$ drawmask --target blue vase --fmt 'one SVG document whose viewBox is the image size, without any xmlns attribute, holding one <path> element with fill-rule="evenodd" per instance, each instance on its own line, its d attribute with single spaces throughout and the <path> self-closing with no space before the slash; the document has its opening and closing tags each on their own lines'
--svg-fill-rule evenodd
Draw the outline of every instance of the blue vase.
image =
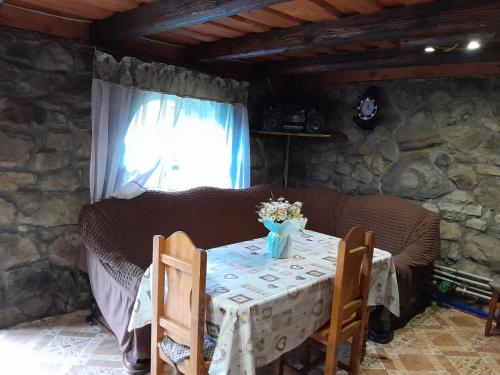
<svg viewBox="0 0 500 375">
<path fill-rule="evenodd" d="M 289 235 L 282 235 L 277 232 L 270 231 L 267 237 L 266 242 L 266 246 L 269 253 L 272 258 L 286 258 L 289 250 L 291 246 L 291 239 Z"/>
</svg>

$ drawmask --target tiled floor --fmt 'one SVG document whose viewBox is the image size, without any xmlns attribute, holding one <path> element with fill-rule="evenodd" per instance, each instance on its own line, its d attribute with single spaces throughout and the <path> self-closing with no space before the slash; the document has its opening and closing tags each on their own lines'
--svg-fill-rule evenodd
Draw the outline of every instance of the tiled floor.
<svg viewBox="0 0 500 375">
<path fill-rule="evenodd" d="M 374 375 L 389 374 L 414 375 L 487 375 L 500 374 L 500 335 L 488 338 L 483 335 L 484 321 L 480 319 L 455 310 L 449 310 L 433 306 L 410 322 L 408 326 L 396 332 L 395 339 L 387 345 L 369 344 L 367 358 L 363 364 L 363 373 Z M 65 374 L 126 374 L 122 367 L 120 353 L 112 336 L 101 328 L 88 326 L 85 321 L 86 312 L 80 312 L 20 325 L 0 332 L 0 342 L 1 374 L 48 374 L 52 375 Z"/>
</svg>

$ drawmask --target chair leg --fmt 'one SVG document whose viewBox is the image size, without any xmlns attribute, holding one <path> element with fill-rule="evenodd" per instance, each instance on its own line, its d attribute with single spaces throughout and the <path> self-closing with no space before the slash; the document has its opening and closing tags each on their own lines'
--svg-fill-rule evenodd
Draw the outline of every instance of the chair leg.
<svg viewBox="0 0 500 375">
<path fill-rule="evenodd" d="M 335 340 L 334 344 L 329 347 L 327 347 L 327 351 L 325 364 L 325 368 L 324 375 L 335 375 L 337 370 L 338 354 L 338 350 L 337 343 Z"/>
<path fill-rule="evenodd" d="M 368 307 L 364 316 L 363 322 L 363 326 L 364 328 L 362 334 L 363 335 L 362 342 L 362 346 L 361 357 L 360 361 L 362 362 L 364 360 L 366 353 L 367 344 L 369 329 L 369 324 L 371 312 L 376 308 L 372 307 Z"/>
<path fill-rule="evenodd" d="M 166 365 L 159 356 L 158 354 L 158 350 L 157 348 L 155 353 L 155 351 L 152 352 L 151 359 L 151 364 L 150 375 L 164 375 L 164 373 Z M 176 368 L 173 373 L 176 374 Z"/>
<path fill-rule="evenodd" d="M 158 355 L 155 351 L 152 351 L 151 356 L 151 365 L 150 372 L 151 370 L 151 375 L 157 375 L 159 374 L 158 369 L 160 367 L 158 361 L 159 360 Z"/>
<path fill-rule="evenodd" d="M 491 335 L 492 324 L 495 312 L 497 308 L 498 294 L 494 291 L 490 301 L 489 308 L 489 312 L 486 323 L 485 330 L 485 336 L 488 336 L 487 337 Z M 497 321 L 497 328 L 498 326 L 498 319 Z"/>
<path fill-rule="evenodd" d="M 360 364 L 365 351 L 364 342 L 365 344 L 364 335 L 364 331 L 360 331 L 360 332 L 352 337 L 352 343 L 351 350 L 349 367 L 350 367 L 349 375 L 359 375 Z"/>
</svg>

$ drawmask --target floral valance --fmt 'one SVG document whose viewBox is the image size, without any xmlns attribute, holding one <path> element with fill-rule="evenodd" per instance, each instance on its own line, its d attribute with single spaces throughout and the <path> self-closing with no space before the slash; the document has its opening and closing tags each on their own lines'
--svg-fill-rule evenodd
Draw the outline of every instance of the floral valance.
<svg viewBox="0 0 500 375">
<path fill-rule="evenodd" d="M 247 104 L 248 82 L 239 82 L 233 79 L 227 79 L 172 65 L 153 62 L 145 62 L 132 57 L 123 57 L 119 62 L 111 55 L 97 50 L 94 56 L 94 78 L 119 84 L 136 87 L 145 90 L 160 92 L 185 97 L 210 100 L 227 103 L 236 103 Z"/>
</svg>

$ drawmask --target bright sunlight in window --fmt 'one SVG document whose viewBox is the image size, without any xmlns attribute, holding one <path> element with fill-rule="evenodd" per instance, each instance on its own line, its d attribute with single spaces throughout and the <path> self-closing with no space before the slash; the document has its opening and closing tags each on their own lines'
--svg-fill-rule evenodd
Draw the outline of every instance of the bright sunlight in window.
<svg viewBox="0 0 500 375">
<path fill-rule="evenodd" d="M 234 139 L 232 126 L 234 114 L 232 105 L 228 104 L 178 97 L 170 95 L 157 94 L 140 107 L 133 117 L 125 138 L 125 146 L 124 165 L 130 178 L 150 173 L 145 188 L 164 190 L 182 190 L 198 186 L 211 186 L 225 188 L 235 187 L 232 174 L 233 163 L 241 163 L 244 154 L 240 149 L 241 139 Z"/>
</svg>

